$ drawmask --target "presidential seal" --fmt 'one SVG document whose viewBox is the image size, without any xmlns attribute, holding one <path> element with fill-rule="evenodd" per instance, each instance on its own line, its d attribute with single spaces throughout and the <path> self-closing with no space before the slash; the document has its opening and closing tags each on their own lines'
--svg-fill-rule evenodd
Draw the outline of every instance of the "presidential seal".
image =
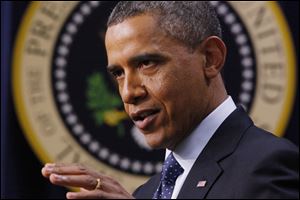
<svg viewBox="0 0 300 200">
<path fill-rule="evenodd" d="M 143 136 L 130 120 L 123 109 L 123 105 L 113 81 L 106 71 L 107 60 L 104 44 L 104 37 L 106 29 L 106 21 L 112 9 L 117 2 L 88 1 L 80 2 L 57 2 L 37 2 L 31 3 L 26 13 L 17 37 L 14 54 L 13 73 L 13 80 L 14 100 L 18 116 L 27 139 L 42 162 L 75 162 L 82 163 L 100 171 L 118 180 L 127 190 L 132 191 L 147 180 L 150 175 L 160 172 L 164 154 L 163 150 L 153 150 L 147 145 Z M 216 10 L 224 29 L 224 39 L 228 46 L 229 53 L 224 72 L 224 80 L 229 92 L 237 103 L 242 104 L 257 124 L 281 137 L 284 133 L 293 104 L 295 84 L 295 60 L 291 39 L 286 22 L 277 4 L 273 2 L 233 2 L 211 1 Z"/>
</svg>

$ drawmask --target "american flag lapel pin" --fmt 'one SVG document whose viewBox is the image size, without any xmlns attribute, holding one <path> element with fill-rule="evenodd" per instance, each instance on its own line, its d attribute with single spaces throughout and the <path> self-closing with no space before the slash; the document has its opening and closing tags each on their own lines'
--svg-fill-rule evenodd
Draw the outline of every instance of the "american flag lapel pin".
<svg viewBox="0 0 300 200">
<path fill-rule="evenodd" d="M 202 180 L 197 183 L 197 188 L 200 188 L 205 187 L 205 186 L 207 182 L 206 180 Z"/>
</svg>

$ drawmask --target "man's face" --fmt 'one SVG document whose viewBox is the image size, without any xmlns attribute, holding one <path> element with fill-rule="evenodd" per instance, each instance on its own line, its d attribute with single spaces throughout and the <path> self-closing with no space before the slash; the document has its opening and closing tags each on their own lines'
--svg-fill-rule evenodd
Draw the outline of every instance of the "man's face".
<svg viewBox="0 0 300 200">
<path fill-rule="evenodd" d="M 108 70 L 117 80 L 120 94 L 124 104 L 125 109 L 135 124 L 141 131 L 144 135 L 149 145 L 154 148 L 165 148 L 174 149 L 179 142 L 195 128 L 195 127 L 204 117 L 208 103 L 209 90 L 203 74 L 204 56 L 197 50 L 192 53 L 189 49 L 177 40 L 173 39 L 158 28 L 155 19 L 149 15 L 143 15 L 130 18 L 116 25 L 109 27 L 107 31 L 105 41 L 108 58 Z"/>
</svg>

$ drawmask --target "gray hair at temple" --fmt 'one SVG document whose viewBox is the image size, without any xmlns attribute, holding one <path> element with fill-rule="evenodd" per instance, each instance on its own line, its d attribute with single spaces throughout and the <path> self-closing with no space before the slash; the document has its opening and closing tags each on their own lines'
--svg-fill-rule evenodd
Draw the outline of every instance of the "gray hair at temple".
<svg viewBox="0 0 300 200">
<path fill-rule="evenodd" d="M 144 14 L 152 15 L 157 18 L 158 25 L 160 29 L 165 31 L 169 35 L 182 42 L 190 48 L 194 49 L 202 40 L 210 36 L 215 36 L 222 37 L 222 32 L 220 24 L 214 9 L 208 1 L 121 1 L 114 8 L 107 22 L 107 27 L 109 27 L 120 23 L 129 18 Z"/>
</svg>

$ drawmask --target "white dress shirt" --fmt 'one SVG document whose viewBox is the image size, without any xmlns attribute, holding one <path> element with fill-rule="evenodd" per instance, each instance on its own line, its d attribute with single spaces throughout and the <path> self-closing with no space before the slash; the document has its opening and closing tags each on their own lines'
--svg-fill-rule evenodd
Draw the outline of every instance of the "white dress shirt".
<svg viewBox="0 0 300 200">
<path fill-rule="evenodd" d="M 217 129 L 222 123 L 236 108 L 235 104 L 229 95 L 228 98 L 223 102 L 202 121 L 197 127 L 184 141 L 180 143 L 178 147 L 174 150 L 173 155 L 184 170 L 183 174 L 178 177 L 176 181 L 171 199 L 176 199 L 180 190 L 181 190 L 183 184 L 193 165 L 200 154 L 206 145 Z M 166 153 L 165 160 L 171 152 L 170 150 L 166 149 Z"/>
</svg>

